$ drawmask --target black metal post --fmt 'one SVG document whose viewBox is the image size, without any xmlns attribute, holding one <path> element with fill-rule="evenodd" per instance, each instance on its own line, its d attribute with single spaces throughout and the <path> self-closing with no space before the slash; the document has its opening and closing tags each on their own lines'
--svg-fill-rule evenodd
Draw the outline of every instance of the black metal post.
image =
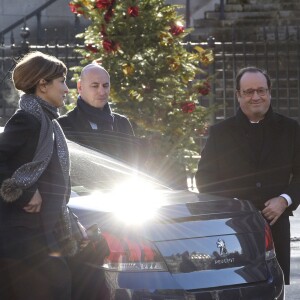
<svg viewBox="0 0 300 300">
<path fill-rule="evenodd" d="M 186 22 L 186 28 L 189 28 L 190 26 L 190 0 L 186 0 L 186 16 L 185 14 Z"/>
<path fill-rule="evenodd" d="M 219 16 L 220 20 L 224 20 L 225 18 L 225 12 L 224 14 L 225 7 L 224 0 L 220 0 L 220 18 Z"/>
<path fill-rule="evenodd" d="M 213 63 L 208 66 L 208 71 L 209 75 L 212 79 L 211 84 L 211 96 L 209 99 L 209 106 L 212 107 L 216 104 L 216 92 L 215 73 L 215 39 L 213 36 L 209 36 L 207 39 L 207 44 L 209 48 L 213 51 L 213 54 L 214 58 Z M 216 120 L 215 112 L 212 112 L 210 118 L 210 124 L 214 124 Z"/>
<path fill-rule="evenodd" d="M 37 43 L 38 45 L 42 43 L 42 32 L 41 17 L 41 12 L 39 11 L 36 15 L 37 24 L 36 33 L 36 37 Z"/>
<path fill-rule="evenodd" d="M 26 40 L 28 39 L 30 35 L 30 31 L 28 27 L 27 28 L 26 23 L 24 20 L 24 25 L 21 29 L 20 36 L 21 36 L 23 40 L 21 41 L 20 50 L 20 56 L 26 54 L 29 50 L 29 42 Z"/>
</svg>

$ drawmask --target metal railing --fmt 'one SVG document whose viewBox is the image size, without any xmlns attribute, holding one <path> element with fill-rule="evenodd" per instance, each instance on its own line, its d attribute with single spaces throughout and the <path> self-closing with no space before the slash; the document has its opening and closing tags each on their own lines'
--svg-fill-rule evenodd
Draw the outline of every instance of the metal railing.
<svg viewBox="0 0 300 300">
<path fill-rule="evenodd" d="M 32 18 L 32 17 L 36 17 L 37 23 L 36 29 L 37 28 L 38 29 L 42 28 L 41 23 L 41 12 L 46 8 L 58 0 L 48 0 L 48 1 L 30 13 L 21 18 L 17 21 L 0 32 L 0 44 L 4 45 L 5 36 L 8 32 L 10 34 L 10 38 L 11 44 L 14 44 L 14 41 L 13 30 L 17 28 L 21 25 L 24 24 L 24 30 L 26 27 L 26 21 Z M 40 30 L 37 30 L 37 40 L 40 41 L 41 35 L 42 34 Z"/>
<path fill-rule="evenodd" d="M 272 102 L 275 110 L 300 121 L 300 28 L 295 26 L 262 26 L 251 31 L 241 28 L 231 28 L 230 40 L 221 41 L 210 37 L 206 43 L 199 43 L 204 47 L 212 48 L 214 53 L 214 63 L 207 69 L 212 78 L 210 95 L 204 96 L 201 102 L 208 106 L 214 105 L 218 106 L 211 118 L 212 124 L 233 115 L 236 111 L 238 105 L 235 95 L 234 79 L 239 69 L 246 66 L 254 65 L 267 70 L 272 79 Z M 8 46 L 0 42 L 0 83 L 3 79 L 0 91 L 0 116 L 6 116 L 9 112 L 2 111 L 10 108 L 11 104 L 6 95 L 10 94 L 8 98 L 13 98 L 8 73 L 16 58 L 26 51 L 36 49 L 55 55 L 64 61 L 68 67 L 79 64 L 80 59 L 74 49 L 79 46 L 74 36 L 72 43 L 66 42 L 59 45 L 53 38 L 49 43 L 45 36 L 40 37 L 42 44 L 29 42 L 30 30 L 24 25 L 21 34 L 22 40 L 19 45 L 15 45 L 13 39 Z M 24 21 L 39 15 L 43 9 L 57 0 L 49 0 L 42 6 L 1 32 L 0 35 L 9 34 L 9 30 L 19 26 Z M 79 20 L 75 17 L 74 26 L 78 28 Z M 220 0 L 220 7 L 224 6 L 224 1 Z M 71 87 L 75 83 L 68 82 Z M 68 81 L 72 76 L 70 72 Z"/>
<path fill-rule="evenodd" d="M 2 46 L 0 44 L 0 126 L 4 125 L 5 123 L 15 110 L 17 106 L 19 96 L 12 83 L 11 78 L 11 71 L 14 67 L 16 62 L 20 56 L 28 51 L 34 51 L 36 50 L 55 56 L 64 62 L 69 70 L 74 66 L 80 65 L 81 56 L 74 50 L 84 46 L 79 44 L 51 45 L 48 44 L 44 45 L 31 45 L 23 41 L 20 45 Z M 69 88 L 76 88 L 76 84 L 71 80 L 73 76 L 72 72 L 70 70 L 67 75 L 67 84 Z"/>
<path fill-rule="evenodd" d="M 294 28 L 292 32 L 288 27 L 284 30 L 274 27 L 273 30 L 264 28 L 257 34 L 256 38 L 249 41 L 244 37 L 238 37 L 238 31 L 231 41 L 217 41 L 210 37 L 207 43 L 200 43 L 204 47 L 211 47 L 214 51 L 214 63 L 208 67 L 208 71 L 213 79 L 211 83 L 212 90 L 210 95 L 204 96 L 201 102 L 208 106 L 213 105 L 219 105 L 210 121 L 214 123 L 233 115 L 236 111 L 238 105 L 235 95 L 235 90 L 234 83 L 236 74 L 240 68 L 251 65 L 254 65 L 264 69 L 270 74 L 272 81 L 272 104 L 274 109 L 279 112 L 300 121 L 300 28 Z M 24 50 L 23 46 L 26 45 L 32 50 L 37 49 L 41 51 L 55 55 L 64 61 L 68 67 L 79 65 L 80 59 L 74 49 L 79 46 L 78 44 L 52 45 L 27 45 L 25 40 L 18 46 L 14 45 L 8 46 L 0 46 L 0 82 L 13 64 L 15 58 L 19 56 Z M 6 107 L 10 107 L 3 95 L 7 89 L 9 78 L 7 77 L 5 81 L 6 85 L 1 85 L 0 98 L 0 108 Z M 0 116 L 5 114 L 0 111 Z M 70 86 L 75 83 L 69 82 Z M 70 72 L 68 80 L 72 75 Z"/>
<path fill-rule="evenodd" d="M 270 76 L 272 81 L 272 105 L 275 111 L 296 119 L 300 122 L 300 85 L 299 81 L 300 71 L 300 28 L 290 27 L 289 26 L 283 27 L 273 26 L 275 27 L 262 27 L 249 41 L 246 31 L 242 32 L 237 29 L 233 32 L 232 41 L 214 41 L 212 46 L 214 50 L 214 62 L 210 69 L 213 76 L 213 90 L 211 94 L 211 103 L 218 105 L 220 107 L 215 111 L 214 122 L 227 118 L 235 114 L 238 104 L 235 95 L 235 78 L 239 69 L 248 66 L 256 66 L 266 70 Z"/>
<path fill-rule="evenodd" d="M 80 59 L 74 49 L 82 46 L 76 38 L 76 34 L 82 31 L 84 27 L 80 24 L 78 16 L 74 14 L 74 23 L 64 27 L 64 31 L 55 28 L 50 32 L 49 28 L 43 28 L 41 24 L 42 11 L 58 0 L 49 0 L 39 7 L 15 22 L 0 32 L 0 125 L 3 125 L 13 112 L 17 104 L 18 95 L 14 88 L 10 79 L 10 72 L 13 68 L 16 60 L 24 54 L 31 50 L 37 50 L 54 55 L 64 61 L 68 68 L 79 64 Z M 71 80 L 72 74 L 69 72 L 67 80 L 69 86 L 75 85 Z M 34 21 L 36 18 L 36 25 L 31 22 L 32 28 L 27 27 L 27 21 Z M 17 29 L 21 38 L 13 36 Z M 15 44 L 15 40 L 21 41 Z M 24 26 L 20 29 L 21 24 Z M 34 33 L 32 36 L 31 29 Z"/>
</svg>

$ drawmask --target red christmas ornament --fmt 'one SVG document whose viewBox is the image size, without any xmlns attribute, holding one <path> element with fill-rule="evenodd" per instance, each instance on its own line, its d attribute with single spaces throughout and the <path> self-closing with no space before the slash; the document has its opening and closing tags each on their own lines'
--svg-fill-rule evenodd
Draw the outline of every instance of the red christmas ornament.
<svg viewBox="0 0 300 300">
<path fill-rule="evenodd" d="M 184 32 L 184 27 L 181 23 L 177 22 L 179 23 L 172 25 L 169 31 L 173 34 L 171 35 L 177 36 Z"/>
<path fill-rule="evenodd" d="M 104 38 L 102 45 L 103 43 L 103 48 L 108 52 L 112 52 L 117 50 L 119 48 L 119 44 L 111 40 L 105 39 Z"/>
<path fill-rule="evenodd" d="M 204 82 L 202 87 L 198 90 L 200 94 L 204 96 L 209 94 L 211 88 L 209 83 L 208 82 Z"/>
<path fill-rule="evenodd" d="M 130 6 L 132 7 L 128 7 L 127 12 L 129 16 L 133 17 L 137 17 L 139 14 L 139 8 L 136 6 Z"/>
<path fill-rule="evenodd" d="M 77 14 L 84 14 L 84 12 L 81 5 L 79 4 L 77 4 L 69 3 L 69 6 L 72 13 Z"/>
<path fill-rule="evenodd" d="M 110 8 L 114 3 L 114 1 L 112 0 L 97 0 L 95 4 L 98 9 L 105 10 Z"/>
<path fill-rule="evenodd" d="M 114 14 L 114 10 L 111 8 L 109 9 L 108 9 L 104 16 L 104 19 L 106 23 L 109 23 Z"/>
<path fill-rule="evenodd" d="M 181 110 L 185 113 L 191 113 L 196 109 L 196 105 L 195 103 L 191 101 L 186 101 L 188 102 L 181 103 Z"/>
<path fill-rule="evenodd" d="M 99 51 L 96 47 L 96 46 L 92 44 L 88 44 L 85 46 L 86 50 L 87 50 L 94 53 L 98 53 Z"/>
</svg>

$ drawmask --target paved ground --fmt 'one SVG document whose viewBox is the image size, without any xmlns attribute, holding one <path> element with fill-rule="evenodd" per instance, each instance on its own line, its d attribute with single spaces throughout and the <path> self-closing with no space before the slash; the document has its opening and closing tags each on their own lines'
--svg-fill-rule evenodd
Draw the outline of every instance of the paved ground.
<svg viewBox="0 0 300 300">
<path fill-rule="evenodd" d="M 290 218 L 291 224 L 291 284 L 290 286 L 286 286 L 286 300 L 295 300 L 300 299 L 300 208 L 298 208 L 294 214 L 295 216 Z"/>
</svg>

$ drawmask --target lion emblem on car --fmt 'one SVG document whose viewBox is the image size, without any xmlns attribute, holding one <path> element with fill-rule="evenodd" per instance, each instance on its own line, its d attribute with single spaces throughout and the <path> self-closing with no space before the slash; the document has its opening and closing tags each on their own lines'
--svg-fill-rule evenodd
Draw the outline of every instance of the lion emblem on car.
<svg viewBox="0 0 300 300">
<path fill-rule="evenodd" d="M 225 241 L 221 239 L 218 239 L 217 244 L 218 249 L 219 247 L 219 252 L 220 256 L 224 256 L 227 255 L 228 252 L 226 246 Z"/>
</svg>

